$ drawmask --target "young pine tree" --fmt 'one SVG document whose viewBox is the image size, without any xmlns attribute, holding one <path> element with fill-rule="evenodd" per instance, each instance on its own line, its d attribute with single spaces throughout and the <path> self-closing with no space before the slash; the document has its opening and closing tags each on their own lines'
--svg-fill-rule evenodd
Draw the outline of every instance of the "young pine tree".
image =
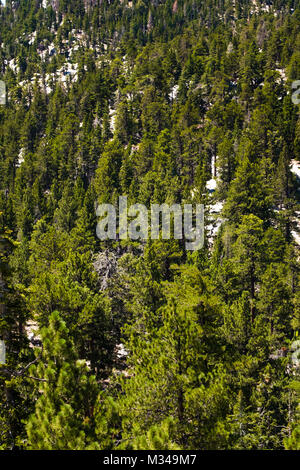
<svg viewBox="0 0 300 470">
<path fill-rule="evenodd" d="M 31 416 L 26 426 L 27 436 L 27 448 L 35 450 L 68 450 L 98 449 L 99 445 L 95 442 L 94 423 L 94 410 L 97 394 L 97 384 L 94 376 L 90 376 L 85 361 L 77 359 L 74 346 L 70 340 L 68 329 L 58 313 L 54 312 L 50 315 L 49 326 L 41 329 L 41 334 L 43 346 L 40 363 L 32 366 L 30 372 L 37 382 L 39 396 L 36 402 L 35 411 Z"/>
</svg>

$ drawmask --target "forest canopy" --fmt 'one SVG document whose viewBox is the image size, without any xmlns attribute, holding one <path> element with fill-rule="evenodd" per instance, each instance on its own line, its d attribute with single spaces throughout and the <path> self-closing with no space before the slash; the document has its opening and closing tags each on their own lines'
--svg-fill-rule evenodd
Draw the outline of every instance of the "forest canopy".
<svg viewBox="0 0 300 470">
<path fill-rule="evenodd" d="M 0 364 L 0 450 L 300 450 L 299 391 L 300 345 L 299 249 L 300 243 L 300 109 L 294 84 L 300 77 L 300 0 L 208 0 L 204 1 L 184 0 L 7 0 L 0 8 L 0 78 L 6 89 L 0 102 L 0 339 L 6 347 L 5 363 Z M 96 209 L 99 204 L 117 205 L 119 196 L 127 196 L 129 205 L 204 204 L 204 244 L 200 250 L 188 251 L 184 239 L 164 238 L 100 240 L 96 233 L 97 221 Z"/>
</svg>

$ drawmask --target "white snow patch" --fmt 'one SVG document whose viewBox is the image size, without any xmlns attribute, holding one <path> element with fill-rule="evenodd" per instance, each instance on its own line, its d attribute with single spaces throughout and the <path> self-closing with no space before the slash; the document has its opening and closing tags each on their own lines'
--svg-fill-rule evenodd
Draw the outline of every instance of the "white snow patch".
<svg viewBox="0 0 300 470">
<path fill-rule="evenodd" d="M 178 85 L 174 85 L 171 89 L 169 95 L 170 100 L 176 100 L 178 93 L 179 87 Z"/>
<path fill-rule="evenodd" d="M 224 201 L 216 201 L 211 204 L 207 205 L 206 209 L 207 217 L 209 222 L 206 226 L 207 233 L 207 237 L 210 245 L 212 245 L 215 237 L 224 221 L 220 216 L 224 206 Z"/>
<path fill-rule="evenodd" d="M 114 109 L 111 107 L 109 107 L 109 111 L 110 125 L 111 131 L 113 132 L 115 131 L 115 127 L 116 117 L 115 109 Z"/>
<path fill-rule="evenodd" d="M 209 212 L 215 214 L 219 214 L 222 210 L 225 202 L 219 201 L 213 204 L 208 206 L 208 208 Z"/>
<path fill-rule="evenodd" d="M 294 231 L 291 232 L 291 233 L 294 239 L 294 240 L 299 247 L 300 245 L 300 236 L 298 232 Z"/>
<path fill-rule="evenodd" d="M 27 323 L 25 326 L 25 331 L 28 338 L 31 344 L 30 347 L 33 347 L 35 344 L 40 342 L 41 340 L 41 338 L 39 334 L 38 335 L 38 330 L 39 330 L 37 322 L 31 320 L 27 322 Z"/>
<path fill-rule="evenodd" d="M 276 70 L 280 75 L 282 80 L 284 81 L 288 80 L 287 79 L 286 73 L 284 69 L 277 68 Z"/>
<path fill-rule="evenodd" d="M 300 180 L 300 162 L 296 160 L 291 160 L 291 165 L 290 169 L 293 174 L 295 174 Z"/>
<path fill-rule="evenodd" d="M 19 67 L 18 67 L 16 59 L 13 59 L 9 61 L 8 64 L 8 65 L 15 73 L 19 71 Z"/>
<path fill-rule="evenodd" d="M 128 356 L 128 352 L 127 351 L 122 343 L 121 343 L 116 346 L 117 353 L 117 357 L 121 359 Z"/>
<path fill-rule="evenodd" d="M 34 44 L 34 42 L 36 38 L 37 32 L 35 31 L 28 36 L 29 42 L 30 45 Z"/>
<path fill-rule="evenodd" d="M 21 165 L 24 161 L 25 153 L 25 149 L 23 148 L 21 148 L 19 152 L 18 159 L 17 164 L 16 162 L 16 167 L 20 167 Z"/>
<path fill-rule="evenodd" d="M 210 191 L 211 191 L 211 192 L 216 190 L 217 184 L 217 180 L 213 178 L 209 180 L 208 180 L 206 184 L 206 188 Z"/>
</svg>

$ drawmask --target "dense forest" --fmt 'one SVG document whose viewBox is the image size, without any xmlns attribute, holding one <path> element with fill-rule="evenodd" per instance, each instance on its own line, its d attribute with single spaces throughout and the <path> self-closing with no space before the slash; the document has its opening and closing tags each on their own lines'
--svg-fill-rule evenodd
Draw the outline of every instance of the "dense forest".
<svg viewBox="0 0 300 470">
<path fill-rule="evenodd" d="M 300 243 L 300 106 L 292 101 L 292 84 L 300 78 L 300 0 L 6 0 L 0 8 L 0 80 L 6 84 L 6 100 L 0 107 L 0 339 L 7 355 L 0 365 L 0 449 L 49 450 L 73 449 L 124 450 L 263 450 L 300 450 L 300 409 L 299 405 L 300 339 L 299 249 Z M 99 240 L 96 234 L 96 204 L 117 204 L 120 195 L 126 195 L 130 204 L 205 204 L 205 243 L 200 250 L 188 251 L 183 240 Z"/>
</svg>

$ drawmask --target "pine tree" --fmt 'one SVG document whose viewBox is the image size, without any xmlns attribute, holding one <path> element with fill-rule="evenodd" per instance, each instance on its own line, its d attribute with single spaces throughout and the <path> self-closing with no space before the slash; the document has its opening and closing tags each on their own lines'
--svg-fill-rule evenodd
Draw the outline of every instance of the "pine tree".
<svg viewBox="0 0 300 470">
<path fill-rule="evenodd" d="M 174 432 L 176 428 L 175 427 L 172 419 L 167 419 L 160 424 L 156 426 L 152 426 L 149 430 L 146 435 L 137 437 L 132 444 L 132 449 L 135 450 L 180 450 L 179 446 L 173 442 L 171 436 Z"/>
<path fill-rule="evenodd" d="M 35 405 L 35 409 L 26 426 L 27 436 L 26 448 L 37 450 L 75 450 L 100 448 L 95 441 L 94 408 L 97 395 L 97 384 L 94 376 L 90 375 L 88 368 L 84 360 L 79 360 L 77 356 L 68 331 L 58 312 L 53 312 L 49 319 L 49 326 L 41 330 L 42 351 L 36 353 L 40 356 L 38 365 L 30 367 L 30 374 L 37 383 L 37 392 L 38 398 Z"/>
</svg>

